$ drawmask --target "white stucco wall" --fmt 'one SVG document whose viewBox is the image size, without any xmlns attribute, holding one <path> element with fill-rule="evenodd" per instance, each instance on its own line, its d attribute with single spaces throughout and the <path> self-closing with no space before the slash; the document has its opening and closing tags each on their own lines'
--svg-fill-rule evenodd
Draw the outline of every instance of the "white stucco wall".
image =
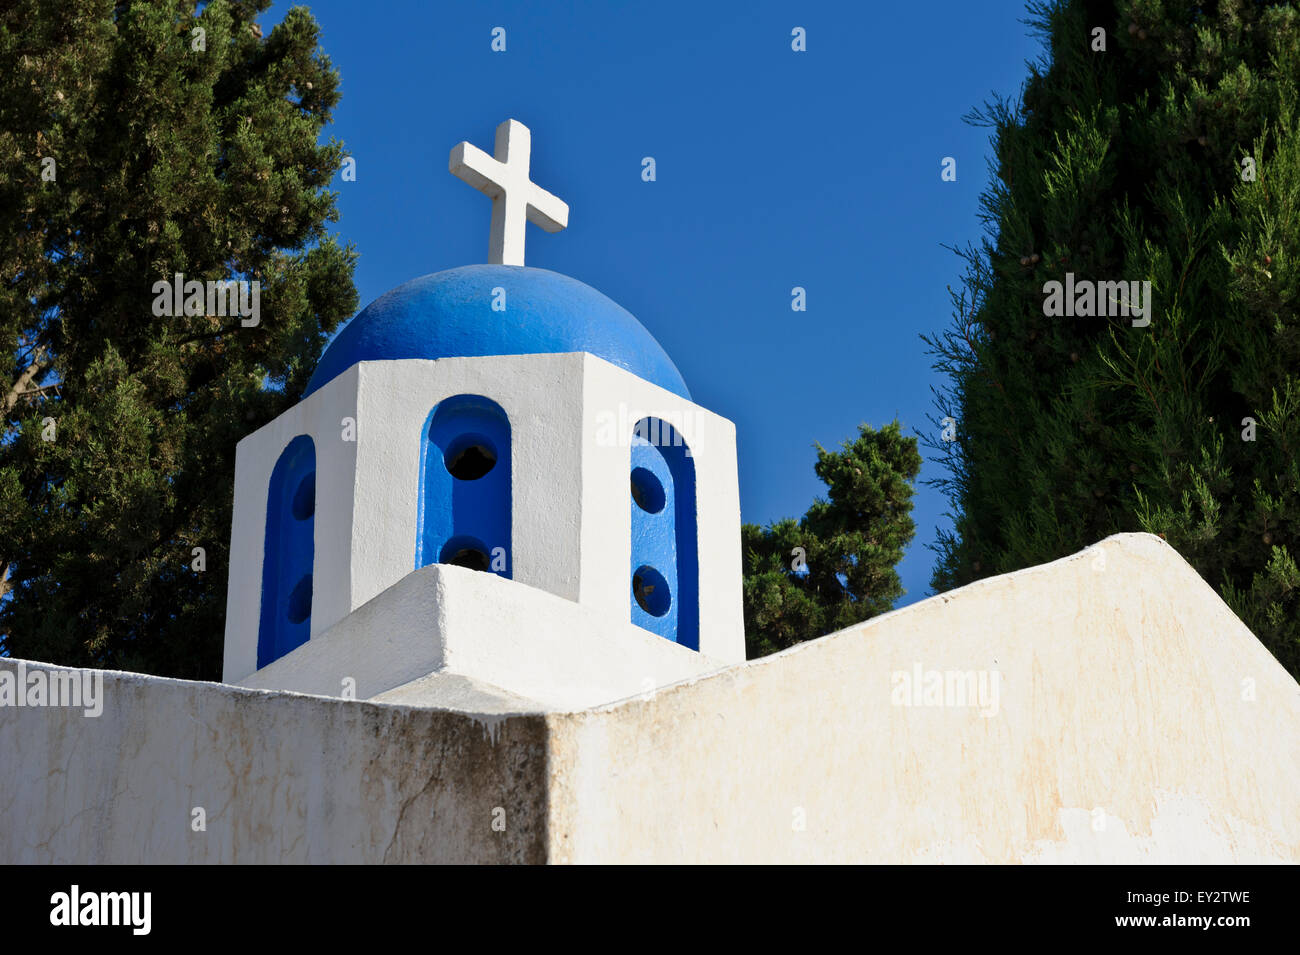
<svg viewBox="0 0 1300 955">
<path fill-rule="evenodd" d="M 551 858 L 563 862 L 648 862 L 1187 863 L 1300 862 L 1300 687 L 1174 550 L 1153 535 L 1120 535 L 1064 560 L 975 583 L 813 642 L 639 699 L 551 719 Z M 997 672 L 997 706 L 895 705 L 895 675 L 919 666 L 923 671 L 986 674 L 989 703 Z"/>
<path fill-rule="evenodd" d="M 104 712 L 97 720 L 67 708 L 0 708 L 0 862 L 400 861 L 1236 863 L 1300 861 L 1300 688 L 1173 549 L 1150 535 L 1119 535 L 1071 558 L 971 585 L 779 654 L 588 710 L 510 714 L 511 703 L 459 676 L 464 699 L 490 701 L 489 715 L 338 700 L 107 673 Z M 900 704 L 894 673 L 997 673 L 998 695 L 982 705 Z M 190 811 L 197 804 L 209 810 L 207 835 L 190 833 Z M 505 831 L 490 829 L 497 808 L 505 812 Z"/>
<path fill-rule="evenodd" d="M 67 708 L 0 708 L 0 864 L 92 863 L 96 864 L 474 862 L 544 862 L 547 799 L 539 784 L 545 761 L 545 726 L 541 716 L 473 716 L 425 708 L 358 703 L 113 672 L 103 674 L 105 703 L 98 719 Z M 195 809 L 204 810 L 205 829 L 195 832 Z M 15 670 L 17 661 L 0 660 L 0 670 Z M 506 821 L 504 830 L 493 829 L 494 818 Z"/>
</svg>

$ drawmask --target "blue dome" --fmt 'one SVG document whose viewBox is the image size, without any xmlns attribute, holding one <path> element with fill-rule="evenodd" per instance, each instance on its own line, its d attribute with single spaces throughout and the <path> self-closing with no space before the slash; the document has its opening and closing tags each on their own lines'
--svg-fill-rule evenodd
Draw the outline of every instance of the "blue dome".
<svg viewBox="0 0 1300 955">
<path fill-rule="evenodd" d="M 443 271 L 411 280 L 384 294 L 361 311 L 325 349 L 304 393 L 304 398 L 360 361 L 588 352 L 684 398 L 691 397 L 683 379 L 662 347 L 634 316 L 600 292 L 568 276 L 542 269 L 500 265 L 473 265 Z M 492 311 L 494 287 L 506 290 L 506 311 Z"/>
</svg>

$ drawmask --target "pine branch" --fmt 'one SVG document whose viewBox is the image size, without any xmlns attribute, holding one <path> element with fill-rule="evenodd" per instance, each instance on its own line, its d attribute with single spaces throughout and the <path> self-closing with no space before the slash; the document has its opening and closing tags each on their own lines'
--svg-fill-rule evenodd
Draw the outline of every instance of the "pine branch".
<svg viewBox="0 0 1300 955">
<path fill-rule="evenodd" d="M 31 363 L 21 372 L 7 393 L 4 400 L 4 413 L 7 415 L 12 412 L 19 399 L 29 392 L 30 385 L 49 368 L 40 364 L 48 350 L 47 346 L 41 345 L 34 351 Z"/>
</svg>

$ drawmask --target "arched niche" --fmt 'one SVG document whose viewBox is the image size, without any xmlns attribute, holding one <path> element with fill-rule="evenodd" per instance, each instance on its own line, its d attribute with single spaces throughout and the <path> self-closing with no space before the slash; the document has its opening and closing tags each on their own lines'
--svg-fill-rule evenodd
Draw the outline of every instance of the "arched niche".
<svg viewBox="0 0 1300 955">
<path fill-rule="evenodd" d="M 314 444 L 308 435 L 298 435 L 286 446 L 273 469 L 269 484 L 263 561 L 260 617 L 257 652 L 258 670 L 285 655 L 308 640 L 310 633 L 313 579 L 316 458 Z"/>
<path fill-rule="evenodd" d="M 495 573 L 509 579 L 512 574 L 511 543 L 511 426 L 501 406 L 484 396 L 462 394 L 442 400 L 429 412 L 421 437 L 420 476 L 416 554 L 416 568 L 435 563 L 447 563 Z"/>
<path fill-rule="evenodd" d="M 631 527 L 630 606 L 631 622 L 688 648 L 699 650 L 699 589 L 695 465 L 689 448 L 678 430 L 658 418 L 643 418 L 633 429 L 630 454 Z"/>
</svg>

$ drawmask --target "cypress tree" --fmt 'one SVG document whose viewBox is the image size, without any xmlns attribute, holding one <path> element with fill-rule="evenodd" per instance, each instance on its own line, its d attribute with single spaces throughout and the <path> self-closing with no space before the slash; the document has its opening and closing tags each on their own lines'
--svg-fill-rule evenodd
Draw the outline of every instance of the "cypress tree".
<svg viewBox="0 0 1300 955">
<path fill-rule="evenodd" d="M 929 440 L 947 464 L 948 476 L 935 482 L 951 496 L 956 532 L 939 535 L 934 583 L 938 590 L 1055 559 L 1123 530 L 1157 533 L 1178 550 L 1291 672 L 1300 677 L 1300 418 L 1300 103 L 1300 13 L 1294 3 L 1169 0 L 1059 0 L 1031 3 L 1029 22 L 1047 41 L 1045 58 L 1032 66 L 1018 103 L 997 98 L 969 118 L 993 128 L 997 175 L 982 198 L 986 239 L 964 250 L 965 275 L 953 295 L 954 323 L 926 341 L 946 382 L 938 412 L 955 422 L 955 432 Z M 1051 282 L 1150 282 L 1149 324 L 1134 316 L 1048 316 Z"/>
<path fill-rule="evenodd" d="M 0 13 L 0 348 L 10 359 L 0 460 L 0 632 L 8 654 L 68 665 L 109 667 L 191 678 L 219 678 L 236 442 L 295 402 L 331 330 L 355 310 L 354 254 L 327 234 L 325 224 L 336 219 L 335 196 L 326 188 L 342 161 L 342 146 L 317 140 L 339 98 L 339 76 L 318 46 L 320 29 L 305 8 L 295 8 L 266 36 L 254 19 L 271 0 L 213 0 L 207 3 L 19 0 Z M 246 281 L 260 287 L 259 320 L 197 308 L 198 314 L 158 314 L 155 284 L 181 273 L 186 281 Z"/>
<path fill-rule="evenodd" d="M 914 481 L 922 465 L 916 438 L 904 438 L 897 420 L 877 431 L 862 423 L 857 438 L 844 442 L 839 452 L 817 446 L 816 476 L 828 487 L 827 499 L 818 498 L 799 521 L 787 518 L 764 527 L 746 523 L 742 529 L 744 564 L 744 612 L 748 657 L 764 655 L 830 633 L 890 610 L 904 592 L 895 567 L 916 530 L 911 515 Z"/>
</svg>

